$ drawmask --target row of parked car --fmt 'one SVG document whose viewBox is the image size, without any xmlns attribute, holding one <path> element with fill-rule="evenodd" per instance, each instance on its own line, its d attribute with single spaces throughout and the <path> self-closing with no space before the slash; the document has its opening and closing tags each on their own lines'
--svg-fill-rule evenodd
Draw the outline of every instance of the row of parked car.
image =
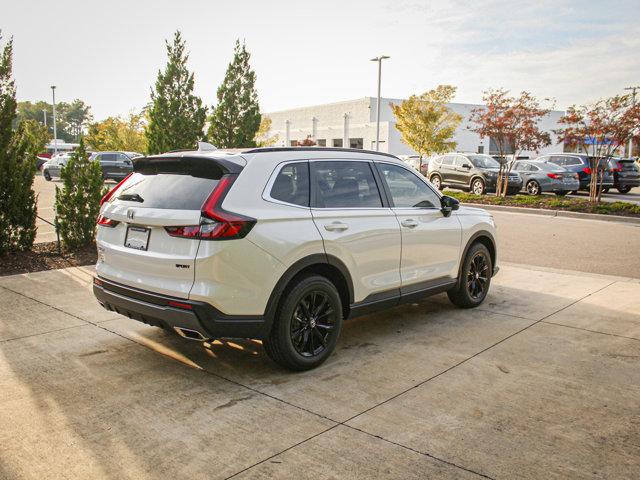
<svg viewBox="0 0 640 480">
<path fill-rule="evenodd" d="M 103 173 L 103 178 L 117 181 L 121 180 L 133 171 L 133 160 L 144 155 L 136 152 L 116 151 L 108 151 L 106 152 L 91 152 L 89 158 L 98 161 Z M 42 165 L 42 173 L 44 178 L 48 181 L 60 177 L 62 167 L 66 165 L 73 152 L 64 152 L 53 156 Z"/>
<path fill-rule="evenodd" d="M 571 153 L 544 154 L 534 159 L 517 159 L 509 161 L 511 169 L 508 184 L 508 194 L 514 194 L 524 191 L 531 195 L 538 195 L 544 192 L 552 192 L 560 196 L 588 189 L 593 175 L 597 173 L 598 183 L 605 193 L 614 187 L 621 193 L 627 193 L 634 187 L 640 186 L 640 169 L 633 159 L 614 157 L 602 160 L 598 165 L 594 158 L 586 155 Z M 445 187 L 464 189 L 479 195 L 495 191 L 501 163 L 490 155 L 471 153 L 452 153 L 431 158 L 428 163 L 423 162 L 421 171 L 437 189 Z"/>
</svg>

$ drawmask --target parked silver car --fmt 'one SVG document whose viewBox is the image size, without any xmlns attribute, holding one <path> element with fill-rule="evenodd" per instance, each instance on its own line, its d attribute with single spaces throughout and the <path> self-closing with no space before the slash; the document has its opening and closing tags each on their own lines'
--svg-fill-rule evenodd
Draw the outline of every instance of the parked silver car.
<svg viewBox="0 0 640 480">
<path fill-rule="evenodd" d="M 523 180 L 523 188 L 529 195 L 538 195 L 544 192 L 553 192 L 557 195 L 562 196 L 572 191 L 578 190 L 580 186 L 579 175 L 556 165 L 544 162 L 521 160 L 516 160 L 513 165 L 512 170 L 520 174 Z"/>
</svg>

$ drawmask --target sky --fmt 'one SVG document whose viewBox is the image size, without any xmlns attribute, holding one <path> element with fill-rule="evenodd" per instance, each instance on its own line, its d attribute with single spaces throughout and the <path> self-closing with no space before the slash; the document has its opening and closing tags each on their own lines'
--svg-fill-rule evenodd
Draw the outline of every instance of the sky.
<svg viewBox="0 0 640 480">
<path fill-rule="evenodd" d="M 51 100 L 50 86 L 55 84 L 57 101 L 70 101 L 78 97 L 91 105 L 95 121 L 139 110 L 147 103 L 158 72 L 166 63 L 165 39 L 171 39 L 176 29 L 181 30 L 190 52 L 188 66 L 195 74 L 196 92 L 208 106 L 216 103 L 216 90 L 232 57 L 235 39 L 245 40 L 256 76 L 261 110 L 267 112 L 376 95 L 377 68 L 370 58 L 383 54 L 392 57 L 383 64 L 382 97 L 400 98 L 421 93 L 443 83 L 457 86 L 456 102 L 480 104 L 484 90 L 503 87 L 515 93 L 526 90 L 541 98 L 550 98 L 557 110 L 621 93 L 625 87 L 640 84 L 640 0 L 579 1 L 549 0 L 510 1 L 326 0 L 311 2 L 303 0 L 166 1 L 162 0 L 98 0 L 14 1 L 2 0 L 0 27 L 4 39 L 14 36 L 14 72 L 19 100 Z"/>
</svg>

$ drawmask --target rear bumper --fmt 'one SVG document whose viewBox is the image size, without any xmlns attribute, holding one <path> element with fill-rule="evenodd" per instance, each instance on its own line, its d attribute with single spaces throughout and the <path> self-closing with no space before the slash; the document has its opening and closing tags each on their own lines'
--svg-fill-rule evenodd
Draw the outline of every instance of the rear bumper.
<svg viewBox="0 0 640 480">
<path fill-rule="evenodd" d="M 640 179 L 635 178 L 621 178 L 617 179 L 614 185 L 616 187 L 636 187 L 640 186 Z"/>
<path fill-rule="evenodd" d="M 269 326 L 263 316 L 246 316 L 226 315 L 207 303 L 176 298 L 137 289 L 97 277 L 94 278 L 93 291 L 100 304 L 107 310 L 114 311 L 135 320 L 151 325 L 171 330 L 186 338 L 200 341 L 215 338 L 255 338 L 262 339 L 267 335 Z"/>
</svg>

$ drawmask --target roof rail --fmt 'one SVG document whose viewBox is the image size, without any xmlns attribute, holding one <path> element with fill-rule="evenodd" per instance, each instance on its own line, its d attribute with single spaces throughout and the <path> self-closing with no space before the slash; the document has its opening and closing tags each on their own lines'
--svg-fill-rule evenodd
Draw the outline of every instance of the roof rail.
<svg viewBox="0 0 640 480">
<path fill-rule="evenodd" d="M 319 147 L 311 146 L 307 147 L 301 146 L 303 147 L 269 147 L 253 148 L 248 150 L 244 150 L 240 153 L 284 152 L 289 151 L 331 151 L 355 153 L 362 153 L 380 155 L 398 159 L 397 156 L 389 153 L 369 150 L 337 147 Z"/>
</svg>

